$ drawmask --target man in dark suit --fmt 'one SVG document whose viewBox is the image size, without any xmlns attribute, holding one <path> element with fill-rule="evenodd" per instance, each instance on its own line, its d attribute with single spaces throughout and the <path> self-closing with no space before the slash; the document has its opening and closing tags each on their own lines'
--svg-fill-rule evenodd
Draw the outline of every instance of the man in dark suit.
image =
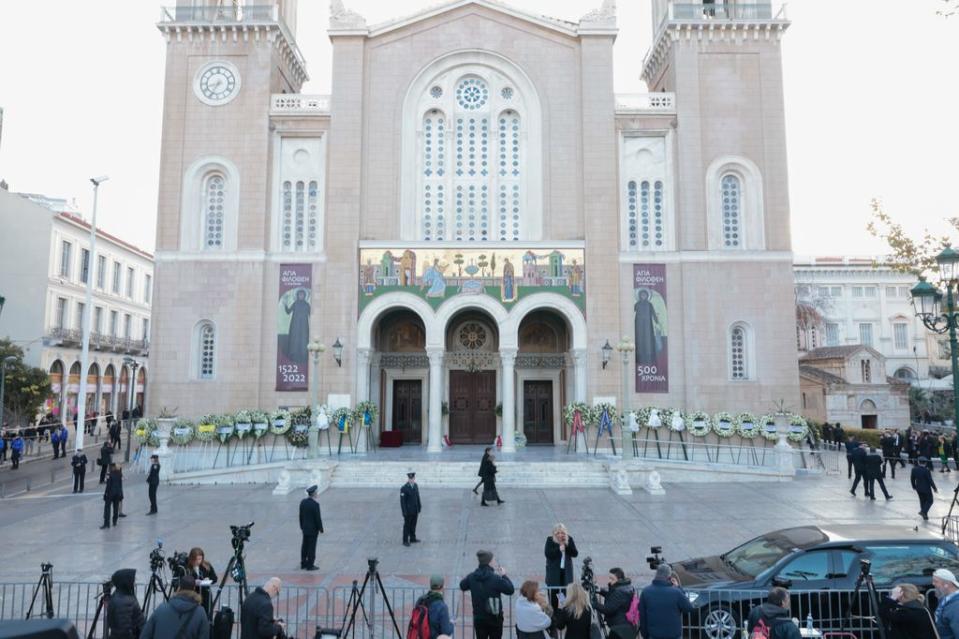
<svg viewBox="0 0 959 639">
<path fill-rule="evenodd" d="M 109 466 L 109 473 L 107 477 L 103 498 L 104 502 L 103 524 L 100 529 L 109 529 L 111 520 L 111 509 L 112 511 L 112 523 L 115 527 L 118 522 L 120 502 L 123 496 L 122 487 L 122 475 L 114 463 Z"/>
<path fill-rule="evenodd" d="M 157 514 L 157 491 L 160 480 L 160 465 L 158 455 L 155 454 L 150 456 L 151 465 L 149 471 L 147 480 L 150 505 L 150 510 L 146 515 L 152 515 Z"/>
<path fill-rule="evenodd" d="M 319 534 L 324 532 L 322 523 L 320 506 L 317 500 L 318 486 L 313 484 L 306 491 L 308 496 L 300 501 L 299 512 L 299 524 L 302 532 L 301 555 L 301 569 L 310 571 L 319 570 L 315 563 L 317 538 Z"/>
<path fill-rule="evenodd" d="M 77 449 L 71 460 L 71 465 L 73 472 L 74 483 L 73 484 L 73 493 L 82 493 L 84 489 L 84 481 L 87 463 L 87 459 L 82 449 Z"/>
<path fill-rule="evenodd" d="M 880 445 L 882 452 L 883 461 L 882 472 L 884 478 L 888 470 L 891 474 L 891 478 L 895 480 L 895 470 L 897 462 L 896 441 L 896 435 L 892 431 L 886 430 L 880 438 Z"/>
<path fill-rule="evenodd" d="M 867 454 L 865 447 L 856 443 L 857 444 L 846 457 L 851 458 L 851 462 L 855 475 L 854 482 L 849 492 L 856 497 L 856 489 L 860 483 L 864 478 L 865 463 Z"/>
<path fill-rule="evenodd" d="M 916 492 L 919 498 L 920 506 L 919 514 L 924 520 L 928 521 L 928 512 L 933 503 L 933 492 L 938 492 L 931 473 L 926 465 L 929 460 L 924 457 L 920 457 L 917 465 L 913 466 L 911 473 L 911 483 L 912 487 Z"/>
<path fill-rule="evenodd" d="M 403 533 L 403 545 L 408 547 L 413 543 L 418 543 L 420 540 L 416 538 L 416 532 L 415 532 L 418 515 L 421 510 L 421 503 L 417 485 L 416 485 L 414 472 L 407 472 L 408 481 L 403 486 L 400 491 L 401 497 L 401 508 L 404 520 Z"/>
<path fill-rule="evenodd" d="M 113 449 L 109 442 L 105 442 L 101 448 L 97 463 L 100 467 L 100 478 L 99 483 L 103 484 L 106 479 L 112 459 Z"/>
<path fill-rule="evenodd" d="M 853 476 L 854 465 L 853 458 L 853 453 L 860 445 L 855 436 L 851 436 L 844 444 L 846 449 L 847 469 L 847 478 L 851 479 Z"/>
<path fill-rule="evenodd" d="M 865 488 L 866 495 L 872 500 L 876 500 L 875 493 L 875 484 L 878 482 L 886 500 L 891 500 L 892 496 L 888 492 L 884 484 L 882 473 L 883 459 L 875 448 L 871 448 L 865 459 L 864 466 Z"/>
</svg>

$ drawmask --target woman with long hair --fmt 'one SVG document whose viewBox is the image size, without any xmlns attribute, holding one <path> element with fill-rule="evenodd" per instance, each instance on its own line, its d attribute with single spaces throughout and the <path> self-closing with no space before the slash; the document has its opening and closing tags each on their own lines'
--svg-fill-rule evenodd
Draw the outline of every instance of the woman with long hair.
<svg viewBox="0 0 959 639">
<path fill-rule="evenodd" d="M 579 582 L 573 582 L 566 586 L 565 600 L 562 606 L 557 609 L 553 616 L 554 627 L 560 630 L 566 629 L 565 639 L 590 639 L 590 628 L 592 623 L 593 613 L 588 594 Z"/>
<path fill-rule="evenodd" d="M 554 527 L 551 536 L 546 539 L 544 550 L 546 561 L 545 581 L 549 591 L 551 605 L 554 609 L 558 608 L 558 598 L 559 592 L 574 580 L 573 558 L 579 556 L 574 540 L 569 534 L 564 524 L 558 522 Z"/>
<path fill-rule="evenodd" d="M 494 501 L 498 504 L 505 503 L 499 497 L 495 482 L 495 478 L 497 471 L 494 461 L 496 460 L 492 453 L 487 453 L 481 463 L 479 474 L 482 478 L 483 486 L 483 491 L 481 501 L 481 506 L 488 506 L 487 501 Z"/>
<path fill-rule="evenodd" d="M 520 589 L 520 595 L 516 600 L 514 617 L 517 631 L 517 639 L 546 639 L 545 632 L 552 624 L 551 615 L 552 611 L 545 596 L 539 590 L 539 582 L 528 580 L 523 583 Z"/>
<path fill-rule="evenodd" d="M 925 601 L 923 596 L 915 585 L 910 583 L 901 583 L 894 587 L 887 597 L 884 597 L 880 605 L 880 616 L 888 631 L 887 639 L 938 639 L 932 617 L 925 605 Z"/>
<path fill-rule="evenodd" d="M 218 579 L 217 575 L 211 564 L 205 558 L 205 553 L 201 547 L 195 547 L 190 550 L 187 560 L 186 571 L 193 576 L 196 586 L 201 598 L 203 607 L 209 617 L 211 613 L 210 607 L 211 597 L 211 587 L 217 583 Z"/>
</svg>

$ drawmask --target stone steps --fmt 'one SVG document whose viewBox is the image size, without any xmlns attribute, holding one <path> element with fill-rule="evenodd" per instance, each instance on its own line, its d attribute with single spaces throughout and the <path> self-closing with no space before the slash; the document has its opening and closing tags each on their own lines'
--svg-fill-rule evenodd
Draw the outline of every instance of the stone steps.
<svg viewBox="0 0 959 639">
<path fill-rule="evenodd" d="M 432 461 L 394 462 L 351 461 L 337 463 L 332 475 L 331 485 L 335 487 L 392 487 L 404 483 L 408 471 L 415 471 L 420 484 L 432 487 L 474 487 L 479 480 L 477 474 L 478 466 L 477 462 L 436 462 Z M 609 487 L 608 465 L 601 462 L 566 462 L 562 463 L 536 462 L 498 462 L 497 484 L 503 486 L 530 487 L 576 486 L 581 487 Z"/>
</svg>

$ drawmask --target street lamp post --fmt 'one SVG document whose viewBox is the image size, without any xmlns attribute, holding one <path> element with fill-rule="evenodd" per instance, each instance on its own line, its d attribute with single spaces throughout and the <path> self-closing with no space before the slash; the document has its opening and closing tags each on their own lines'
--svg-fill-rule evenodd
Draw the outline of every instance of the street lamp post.
<svg viewBox="0 0 959 639">
<path fill-rule="evenodd" d="M 0 427 L 2 427 L 5 414 L 4 406 L 5 380 L 6 369 L 8 364 L 17 361 L 18 357 L 11 355 L 0 360 Z"/>
<path fill-rule="evenodd" d="M 109 179 L 106 175 L 89 179 L 93 185 L 93 204 L 90 228 L 90 249 L 87 266 L 85 289 L 85 302 L 81 326 L 81 368 L 79 390 L 77 401 L 77 419 L 79 423 L 75 425 L 76 434 L 75 443 L 76 451 L 83 448 L 85 429 L 86 403 L 87 382 L 89 363 L 89 349 L 90 327 L 92 311 L 92 298 L 94 266 L 96 262 L 96 221 L 99 185 Z"/>
<path fill-rule="evenodd" d="M 920 319 L 927 329 L 936 333 L 949 335 L 953 388 L 954 426 L 959 435 L 959 342 L 957 342 L 957 326 L 959 326 L 959 311 L 956 307 L 956 293 L 959 293 L 959 253 L 947 246 L 936 258 L 939 269 L 940 281 L 945 290 L 946 307 L 942 307 L 943 294 L 937 287 L 927 282 L 923 278 L 911 289 L 911 293 L 916 316 Z"/>
<path fill-rule="evenodd" d="M 131 368 L 131 376 L 128 389 L 128 418 L 125 425 L 127 436 L 127 445 L 125 451 L 125 463 L 129 461 L 131 442 L 131 433 L 133 425 L 133 412 L 136 390 L 136 375 L 139 365 L 137 361 L 131 357 L 125 357 L 123 360 L 124 364 Z"/>
<path fill-rule="evenodd" d="M 629 373 L 631 356 L 635 348 L 634 343 L 625 336 L 616 346 L 616 350 L 621 354 L 623 367 L 622 382 L 622 413 L 624 417 L 621 425 L 621 429 L 623 436 L 622 442 L 623 458 L 625 460 L 634 458 L 633 443 L 633 433 L 629 431 L 625 422 L 627 414 L 629 410 Z"/>
<path fill-rule="evenodd" d="M 321 354 L 327 349 L 318 339 L 314 339 L 308 344 L 307 348 L 312 356 L 311 411 L 311 418 L 313 425 L 309 432 L 310 457 L 316 457 L 318 453 L 318 428 L 319 424 L 318 419 L 319 407 L 318 403 L 319 383 L 318 369 Z"/>
</svg>

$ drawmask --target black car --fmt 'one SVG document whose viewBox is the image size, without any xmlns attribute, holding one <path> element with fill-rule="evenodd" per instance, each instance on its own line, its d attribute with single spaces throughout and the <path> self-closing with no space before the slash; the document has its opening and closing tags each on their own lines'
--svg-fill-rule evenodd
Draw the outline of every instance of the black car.
<svg viewBox="0 0 959 639">
<path fill-rule="evenodd" d="M 839 526 L 805 526 L 774 531 L 751 540 L 723 554 L 672 563 L 695 609 L 688 626 L 698 629 L 696 635 L 713 639 L 733 639 L 754 605 L 762 604 L 769 589 L 776 586 L 788 588 L 791 594 L 790 614 L 804 626 L 809 623 L 823 632 L 853 631 L 859 637 L 871 637 L 875 631 L 875 608 L 864 580 L 860 593 L 854 593 L 861 574 L 870 574 L 879 598 L 899 582 L 915 583 L 923 592 L 931 590 L 931 574 L 940 567 L 959 572 L 959 547 L 934 532 L 903 527 L 843 525 Z"/>
</svg>

